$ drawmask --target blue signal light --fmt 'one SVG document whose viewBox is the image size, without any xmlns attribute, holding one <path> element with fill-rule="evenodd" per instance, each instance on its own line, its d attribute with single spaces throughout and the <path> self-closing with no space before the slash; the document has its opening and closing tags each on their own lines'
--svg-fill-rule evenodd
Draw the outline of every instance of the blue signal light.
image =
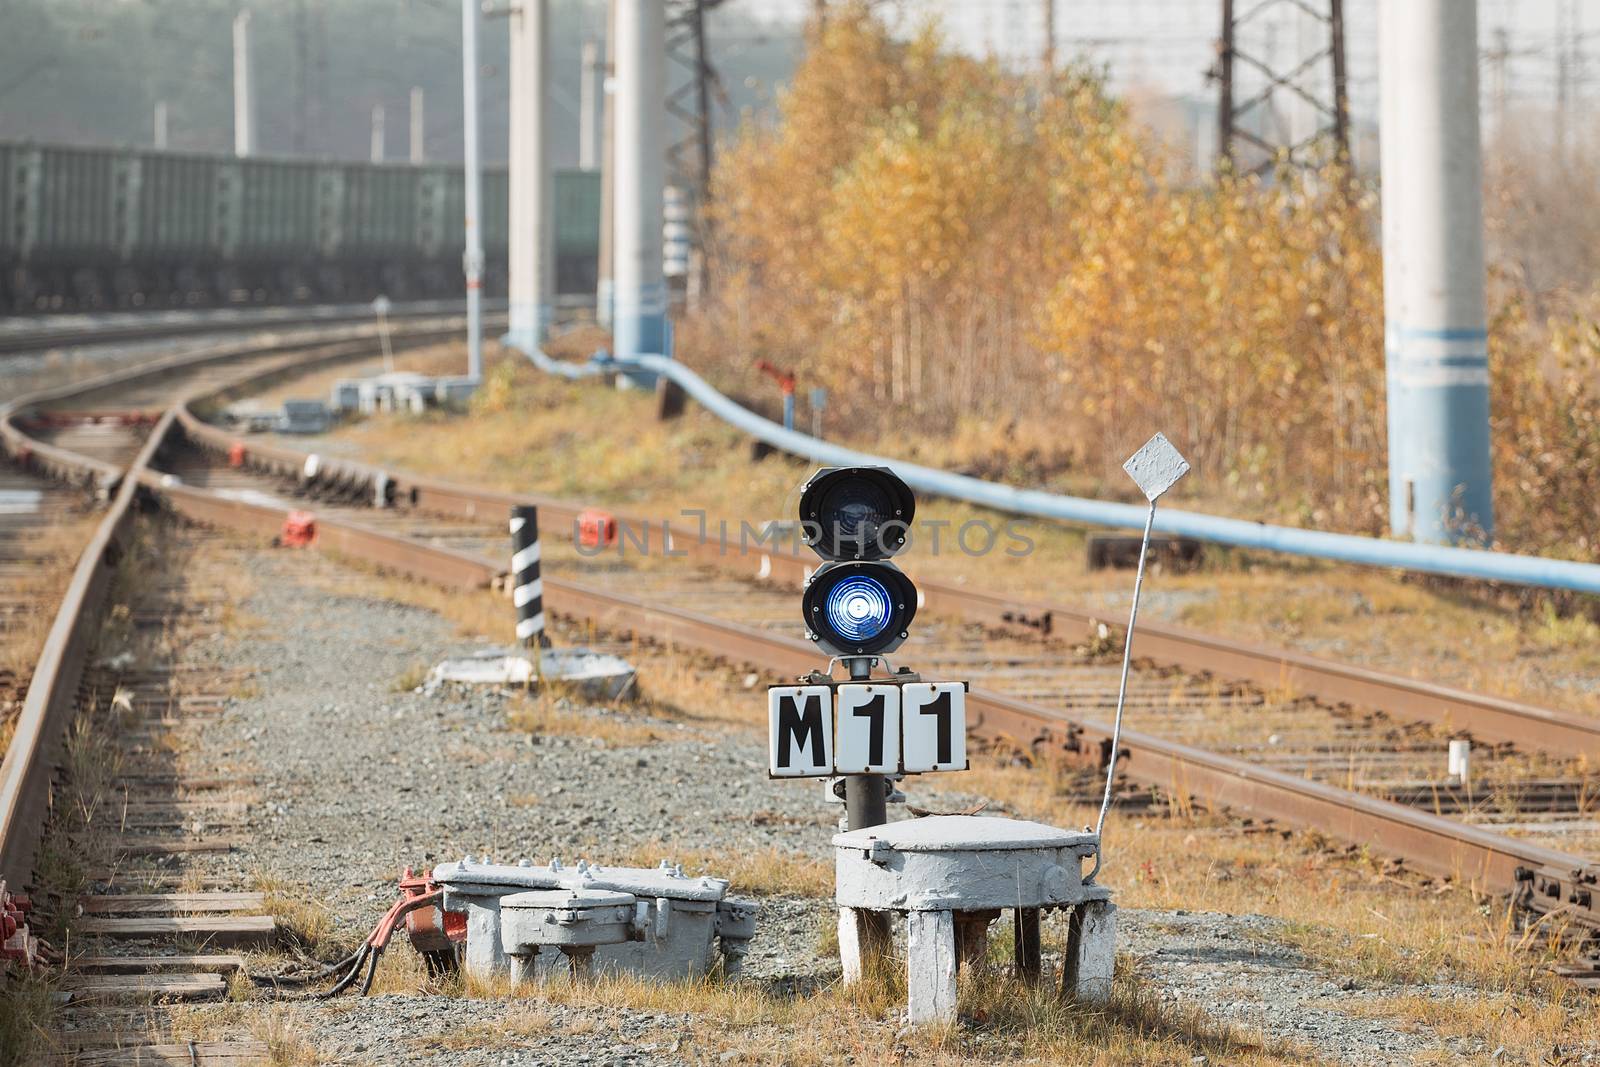
<svg viewBox="0 0 1600 1067">
<path fill-rule="evenodd" d="M 862 575 L 853 575 L 835 585 L 827 594 L 824 609 L 829 626 L 841 637 L 850 642 L 866 642 L 878 637 L 890 624 L 893 614 L 893 604 L 890 591 L 884 583 L 873 577 Z"/>
</svg>

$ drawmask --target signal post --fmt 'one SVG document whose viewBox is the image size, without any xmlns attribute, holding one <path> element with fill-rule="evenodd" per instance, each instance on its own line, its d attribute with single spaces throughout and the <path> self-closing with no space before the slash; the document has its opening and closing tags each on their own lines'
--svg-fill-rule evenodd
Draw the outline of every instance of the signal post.
<svg viewBox="0 0 1600 1067">
<path fill-rule="evenodd" d="M 829 658 L 825 666 L 790 684 L 769 689 L 769 773 L 773 778 L 830 777 L 836 797 L 842 785 L 846 831 L 885 825 L 893 780 L 906 773 L 966 769 L 965 682 L 928 682 L 906 667 L 892 668 L 885 657 L 907 640 L 920 597 L 914 584 L 891 560 L 907 546 L 916 503 L 910 488 L 888 468 L 863 466 L 819 469 L 801 488 L 799 511 L 802 540 L 824 561 L 805 583 L 801 607 L 808 638 Z M 888 912 L 841 907 L 839 933 L 847 983 L 861 978 L 859 960 L 879 957 L 889 940 Z M 834 679 L 834 664 L 842 664 L 846 678 Z"/>
</svg>

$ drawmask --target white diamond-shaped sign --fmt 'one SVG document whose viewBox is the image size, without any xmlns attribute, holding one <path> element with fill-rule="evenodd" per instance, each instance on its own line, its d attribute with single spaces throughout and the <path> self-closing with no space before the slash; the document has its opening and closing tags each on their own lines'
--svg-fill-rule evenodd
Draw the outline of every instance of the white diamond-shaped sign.
<svg viewBox="0 0 1600 1067">
<path fill-rule="evenodd" d="M 1124 469 L 1135 482 L 1150 502 L 1154 502 L 1190 471 L 1190 465 L 1164 435 L 1159 431 L 1124 463 Z"/>
</svg>

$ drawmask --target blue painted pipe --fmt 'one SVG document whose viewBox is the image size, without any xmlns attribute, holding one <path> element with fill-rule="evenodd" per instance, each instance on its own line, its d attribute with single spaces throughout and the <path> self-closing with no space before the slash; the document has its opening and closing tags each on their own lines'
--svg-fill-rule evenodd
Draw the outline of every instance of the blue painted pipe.
<svg viewBox="0 0 1600 1067">
<path fill-rule="evenodd" d="M 1156 513 L 1155 531 L 1216 543 L 1335 561 L 1594 594 L 1600 594 L 1600 565 L 1480 550 L 1399 542 L 1355 535 L 1306 530 L 1164 508 Z M 724 396 L 682 363 L 647 354 L 626 362 L 670 378 L 695 400 L 724 421 L 774 447 L 823 465 L 887 465 L 916 490 L 1014 513 L 1115 528 L 1143 529 L 1147 514 L 1147 505 L 1100 501 L 1014 487 L 845 448 L 781 426 L 746 409 Z M 582 365 L 558 361 L 508 336 L 504 343 L 523 351 L 538 368 L 573 380 L 621 368 L 622 361 L 600 357 Z"/>
</svg>

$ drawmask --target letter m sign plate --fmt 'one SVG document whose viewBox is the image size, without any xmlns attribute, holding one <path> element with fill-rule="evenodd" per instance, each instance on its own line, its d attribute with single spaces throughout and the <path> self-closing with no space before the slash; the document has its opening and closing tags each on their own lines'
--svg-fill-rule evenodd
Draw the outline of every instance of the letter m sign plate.
<svg viewBox="0 0 1600 1067">
<path fill-rule="evenodd" d="M 833 775 L 833 691 L 827 686 L 777 686 L 769 689 L 769 772 L 772 777 L 812 777 Z"/>
</svg>

